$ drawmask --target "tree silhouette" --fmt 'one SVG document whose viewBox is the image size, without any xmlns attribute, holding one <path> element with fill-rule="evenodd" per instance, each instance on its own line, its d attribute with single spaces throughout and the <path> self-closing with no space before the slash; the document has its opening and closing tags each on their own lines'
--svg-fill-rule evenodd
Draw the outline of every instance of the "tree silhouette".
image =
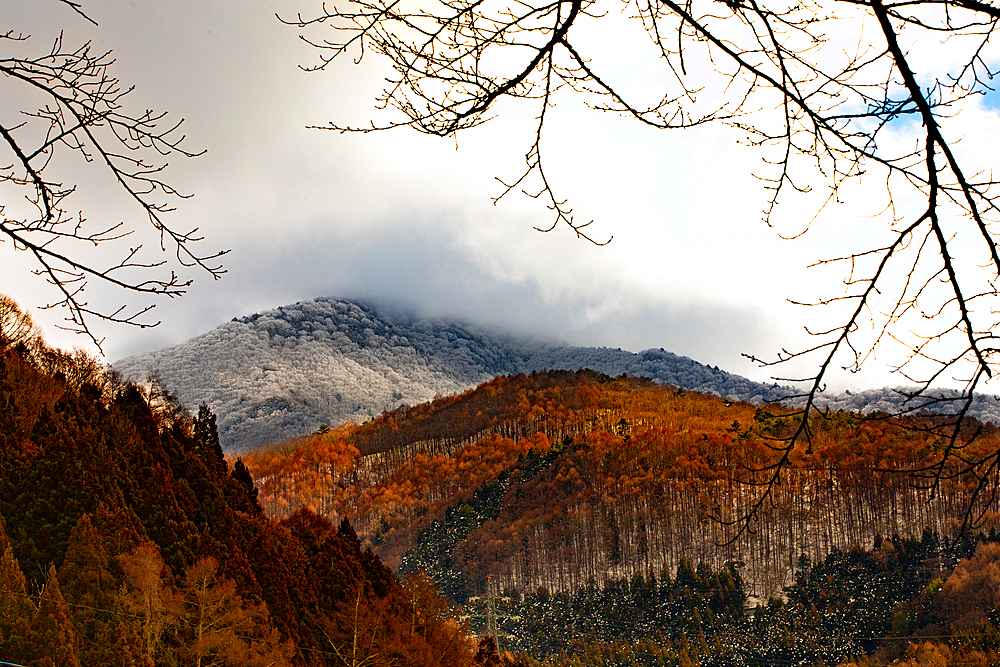
<svg viewBox="0 0 1000 667">
<path fill-rule="evenodd" d="M 217 279 L 224 271 L 216 261 L 224 252 L 201 254 L 193 246 L 201 239 L 196 228 L 185 232 L 168 225 L 163 216 L 172 210 L 170 199 L 188 197 L 161 179 L 168 155 L 192 157 L 200 153 L 182 147 L 181 121 L 170 121 L 164 112 L 126 107 L 126 96 L 133 90 L 112 75 L 113 53 L 95 50 L 90 42 L 75 47 L 65 44 L 61 33 L 48 48 L 32 56 L 22 55 L 30 37 L 10 27 L 0 27 L 0 68 L 4 98 L 26 102 L 18 114 L 7 111 L 0 118 L 0 238 L 32 256 L 36 274 L 53 286 L 58 296 L 47 307 L 60 306 L 67 308 L 66 328 L 86 335 L 101 347 L 89 324 L 94 318 L 144 327 L 156 325 L 142 317 L 154 306 L 150 305 L 131 310 L 126 306 L 108 309 L 88 305 L 83 292 L 91 280 L 145 296 L 181 296 L 192 281 L 181 277 L 162 260 L 142 249 L 143 218 L 150 226 L 162 253 L 172 252 L 179 267 L 199 267 Z M 115 183 L 105 194 L 112 198 L 119 196 L 139 214 L 136 221 L 91 220 L 74 204 L 78 188 L 91 190 L 99 177 Z M 79 20 L 93 21 L 78 2 L 56 0 L 76 12 Z M 94 252 L 94 246 L 106 246 L 114 252 Z"/>
<path fill-rule="evenodd" d="M 15 346 L 19 344 L 28 345 L 41 339 L 40 329 L 35 325 L 29 314 L 22 311 L 16 302 L 6 294 L 0 294 L 0 350 L 8 346 Z"/>
<path fill-rule="evenodd" d="M 193 420 L 193 435 L 199 454 L 206 466 L 213 470 L 217 469 L 223 473 L 227 472 L 227 466 L 219 439 L 216 416 L 204 402 L 199 407 L 198 413 Z"/>
<path fill-rule="evenodd" d="M 50 565 L 47 576 L 45 587 L 41 593 L 36 614 L 32 620 L 29 632 L 33 647 L 37 654 L 31 664 L 40 667 L 77 667 L 78 663 L 75 647 L 74 635 L 69 608 L 59 588 L 55 567 Z"/>
<path fill-rule="evenodd" d="M 325 6 L 318 15 L 283 20 L 310 32 L 302 37 L 319 49 L 318 70 L 339 58 L 376 54 L 393 69 L 376 104 L 387 119 L 359 127 L 332 122 L 324 128 L 346 133 L 404 127 L 447 138 L 498 117 L 502 102 L 535 104 L 536 121 L 521 174 L 504 182 L 498 200 L 516 188 L 544 201 L 553 215 L 548 230 L 565 223 L 578 235 L 596 242 L 548 180 L 543 152 L 548 113 L 560 98 L 574 93 L 595 110 L 618 114 L 655 128 L 685 130 L 712 123 L 726 124 L 764 159 L 756 175 L 764 187 L 763 219 L 771 225 L 781 203 L 796 199 L 814 205 L 817 213 L 840 198 L 846 185 L 865 176 L 886 183 L 886 198 L 870 212 L 889 221 L 886 230 L 870 246 L 860 239 L 852 252 L 817 262 L 844 266 L 844 282 L 809 303 L 831 309 L 837 320 L 813 333 L 817 339 L 803 350 L 782 350 L 773 361 L 750 357 L 767 367 L 801 358 L 815 365 L 813 375 L 779 379 L 804 383 L 794 425 L 772 440 L 773 457 L 742 480 L 760 487 L 759 502 L 734 521 L 745 527 L 767 502 L 796 449 L 811 450 L 816 401 L 832 368 L 859 369 L 881 351 L 899 344 L 902 361 L 893 369 L 911 384 L 902 412 L 933 408 L 953 415 L 933 428 L 945 443 L 936 462 L 912 473 L 932 489 L 952 475 L 973 474 L 982 494 L 996 497 L 998 451 L 973 458 L 965 450 L 971 434 L 962 428 L 974 395 L 997 369 L 995 336 L 1000 258 L 991 226 L 998 221 L 1000 197 L 993 174 L 956 147 L 961 137 L 952 118 L 976 96 L 991 92 L 993 35 L 1000 17 L 1000 4 L 975 0 L 854 0 L 847 2 L 768 3 L 757 0 L 694 1 L 642 0 L 606 4 L 595 0 L 547 0 L 509 4 L 459 0 L 407 3 L 383 0 L 359 0 Z M 601 49 L 616 49 L 612 34 L 630 21 L 635 36 L 651 40 L 660 83 L 629 89 Z M 943 381 L 956 382 L 962 390 L 943 393 L 932 388 Z M 918 137 L 912 142 L 894 140 L 896 131 Z M 333 31 L 313 33 L 322 24 Z"/>
<path fill-rule="evenodd" d="M 36 609 L 27 594 L 26 581 L 15 556 L 10 541 L 5 532 L 4 521 L 0 517 L 0 629 L 1 649 L 9 661 L 22 660 L 28 639 L 29 626 Z"/>
</svg>

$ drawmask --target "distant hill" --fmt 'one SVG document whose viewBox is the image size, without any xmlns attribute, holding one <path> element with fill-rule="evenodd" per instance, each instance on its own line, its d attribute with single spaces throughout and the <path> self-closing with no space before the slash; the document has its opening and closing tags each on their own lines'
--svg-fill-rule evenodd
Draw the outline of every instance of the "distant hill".
<svg viewBox="0 0 1000 667">
<path fill-rule="evenodd" d="M 219 417 L 220 438 L 227 451 L 243 451 L 315 430 L 322 425 L 363 421 L 402 404 L 415 405 L 439 396 L 465 390 L 496 376 L 552 369 L 573 370 L 588 368 L 613 376 L 623 375 L 647 377 L 659 383 L 748 402 L 778 401 L 795 393 L 791 388 L 759 383 L 657 348 L 635 353 L 619 349 L 564 346 L 506 334 L 451 321 L 404 316 L 351 300 L 318 298 L 233 320 L 189 341 L 114 362 L 114 367 L 127 377 L 141 381 L 154 372 L 190 408 L 206 402 Z M 885 389 L 850 395 L 831 396 L 823 400 L 838 409 L 890 411 L 904 401 L 902 394 Z M 1000 422 L 1000 406 L 993 398 L 979 398 L 973 413 L 982 420 Z"/>
<path fill-rule="evenodd" d="M 124 376 L 142 381 L 155 372 L 188 407 L 206 402 L 219 417 L 220 438 L 227 451 L 239 451 L 313 431 L 321 425 L 365 420 L 403 404 L 415 405 L 441 395 L 463 391 L 495 376 L 540 370 L 589 368 L 611 375 L 645 376 L 666 384 L 747 401 L 778 400 L 792 390 L 761 384 L 659 349 L 635 353 L 619 349 L 562 346 L 507 335 L 459 323 L 394 314 L 358 302 L 323 297 L 234 320 L 193 339 L 146 354 L 131 356 L 113 364 Z"/>
</svg>

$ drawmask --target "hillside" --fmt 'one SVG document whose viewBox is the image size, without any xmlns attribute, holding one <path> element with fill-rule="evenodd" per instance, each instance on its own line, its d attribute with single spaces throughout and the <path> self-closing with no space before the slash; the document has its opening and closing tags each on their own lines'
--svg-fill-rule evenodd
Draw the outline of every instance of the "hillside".
<svg viewBox="0 0 1000 667">
<path fill-rule="evenodd" d="M 320 298 L 237 319 L 189 341 L 115 362 L 114 367 L 126 377 L 143 382 L 154 372 L 187 406 L 207 403 L 218 416 L 221 442 L 227 451 L 243 451 L 315 430 L 321 425 L 360 422 L 401 405 L 416 405 L 439 396 L 459 392 L 500 375 L 555 369 L 573 370 L 588 368 L 613 376 L 626 375 L 651 378 L 658 383 L 749 402 L 777 401 L 794 393 L 794 389 L 762 384 L 657 348 L 637 353 L 616 349 L 563 346 L 511 336 L 459 323 L 394 314 L 348 300 Z M 893 411 L 904 399 L 893 390 L 884 389 L 855 394 L 823 396 L 819 403 L 836 409 Z M 994 398 L 979 397 L 971 413 L 982 420 L 1000 423 L 1000 406 Z"/>
<path fill-rule="evenodd" d="M 246 457 L 267 512 L 279 517 L 304 506 L 334 518 L 349 516 L 359 532 L 388 563 L 403 572 L 427 570 L 455 600 L 485 593 L 487 578 L 514 596 L 536 590 L 571 591 L 588 583 L 675 571 L 683 559 L 718 567 L 738 561 L 750 593 L 763 598 L 789 584 L 801 556 L 818 563 L 834 550 L 869 544 L 879 535 L 920 535 L 926 527 L 948 536 L 972 501 L 988 522 L 997 518 L 997 499 L 982 496 L 974 502 L 967 477 L 948 478 L 936 494 L 914 487 L 906 473 L 936 459 L 940 444 L 921 428 L 930 417 L 893 422 L 838 412 L 813 417 L 813 453 L 799 452 L 748 531 L 723 521 L 741 517 L 756 501 L 765 473 L 753 473 L 773 462 L 768 442 L 788 426 L 780 411 L 666 387 L 638 378 L 612 377 L 591 372 L 552 372 L 498 378 L 462 394 L 387 413 L 369 422 L 314 434 Z M 966 456 L 1000 449 L 1000 432 L 987 425 Z"/>
<path fill-rule="evenodd" d="M 414 579 L 403 583 L 368 549 L 363 548 L 349 522 L 334 523 L 305 509 L 277 521 L 265 516 L 243 462 L 227 462 L 218 443 L 214 414 L 204 408 L 193 418 L 173 397 L 154 386 L 152 394 L 120 380 L 82 353 L 71 355 L 47 348 L 37 339 L 8 346 L 0 330 L 0 656 L 5 663 L 37 667 L 86 667 L 174 665 L 342 667 L 346 664 L 472 667 L 475 662 L 475 645 L 431 588 Z"/>
<path fill-rule="evenodd" d="M 626 667 L 739 667 L 764 664 L 882 664 L 905 655 L 912 664 L 996 664 L 1000 649 L 1000 539 L 994 498 L 972 504 L 991 534 L 950 539 L 954 519 L 969 503 L 969 479 L 953 476 L 932 500 L 901 477 L 871 468 L 903 469 L 933 459 L 940 447 L 922 431 L 929 417 L 894 423 L 842 414 L 816 415 L 814 453 L 798 457 L 750 538 L 720 550 L 706 540 L 734 534 L 710 518 L 746 505 L 735 479 L 768 459 L 765 440 L 785 428 L 781 412 L 661 386 L 646 379 L 560 371 L 497 378 L 474 390 L 299 438 L 244 461 L 223 456 L 213 413 L 204 405 L 194 417 L 160 384 L 144 388 L 123 381 L 87 355 L 48 349 L 33 333 L 12 344 L 0 329 L 0 654 L 5 662 L 32 667 L 87 667 L 195 664 L 239 667 Z M 965 455 L 996 452 L 998 431 L 987 426 Z M 769 589 L 780 568 L 788 587 L 762 605 L 747 594 Z M 399 563 L 400 579 L 370 550 L 369 541 Z M 463 608 L 450 607 L 420 570 L 431 574 Z M 933 526 L 908 539 L 910 527 Z M 837 550 L 841 540 L 860 546 Z"/>
</svg>

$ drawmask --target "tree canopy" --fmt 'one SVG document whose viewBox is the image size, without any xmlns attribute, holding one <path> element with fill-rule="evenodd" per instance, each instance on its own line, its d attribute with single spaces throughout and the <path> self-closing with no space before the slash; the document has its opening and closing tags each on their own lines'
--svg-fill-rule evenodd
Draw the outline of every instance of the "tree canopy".
<svg viewBox="0 0 1000 667">
<path fill-rule="evenodd" d="M 84 354 L 66 354 L 38 342 L 0 347 L 0 639 L 3 661 L 18 665 L 262 665 L 343 666 L 337 654 L 361 630 L 352 613 L 359 598 L 379 636 L 355 654 L 372 665 L 474 666 L 471 638 L 431 591 L 415 601 L 400 580 L 358 539 L 346 518 L 338 526 L 306 509 L 278 522 L 265 518 L 245 467 L 230 468 L 217 446 L 213 415 L 205 408 L 194 418 L 162 387 L 145 390 L 100 367 Z"/>
</svg>

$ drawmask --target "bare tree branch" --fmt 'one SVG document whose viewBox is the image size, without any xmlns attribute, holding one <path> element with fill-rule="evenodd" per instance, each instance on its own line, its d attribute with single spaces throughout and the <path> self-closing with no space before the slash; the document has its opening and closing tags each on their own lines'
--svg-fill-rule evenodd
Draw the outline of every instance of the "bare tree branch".
<svg viewBox="0 0 1000 667">
<path fill-rule="evenodd" d="M 225 272 L 217 261 L 225 252 L 196 253 L 193 245 L 202 239 L 197 230 L 181 231 L 164 223 L 163 215 L 173 210 L 168 199 L 188 197 L 160 178 L 170 155 L 190 157 L 202 154 L 182 147 L 181 121 L 169 122 L 165 113 L 148 110 L 133 112 L 124 107 L 129 92 L 109 71 L 114 62 L 111 51 L 95 52 L 89 42 L 75 48 L 66 48 L 62 34 L 39 57 L 6 56 L 0 51 L 0 78 L 6 98 L 34 100 L 38 107 L 22 109 L 16 116 L 0 116 L 0 242 L 9 241 L 15 250 L 25 251 L 35 259 L 35 274 L 49 282 L 61 296 L 46 306 L 67 308 L 66 329 L 84 334 L 101 347 L 89 323 L 96 319 L 147 327 L 157 324 L 141 318 L 153 308 L 152 303 L 133 309 L 123 306 L 109 310 L 90 306 L 83 296 L 90 280 L 95 280 L 132 294 L 175 297 L 183 294 L 192 281 L 167 268 L 167 260 L 147 259 L 141 241 L 129 246 L 120 245 L 142 228 L 134 222 L 91 223 L 82 212 L 70 209 L 71 198 L 83 184 L 67 168 L 69 156 L 81 158 L 88 171 L 103 171 L 116 181 L 119 195 L 137 209 L 159 237 L 160 254 L 169 250 L 180 267 L 197 267 L 217 279 Z M 118 259 L 98 259 L 94 248 L 119 246 Z M 28 37 L 10 30 L 0 33 L 0 46 L 6 41 L 25 42 Z M 95 25 L 78 1 L 57 0 Z"/>
<path fill-rule="evenodd" d="M 757 502 L 741 516 L 727 519 L 742 532 L 772 498 L 772 491 L 797 450 L 808 452 L 828 375 L 837 367 L 857 372 L 888 345 L 903 350 L 903 361 L 892 368 L 916 387 L 907 391 L 898 418 L 930 410 L 944 412 L 929 428 L 946 443 L 928 467 L 905 471 L 933 491 L 945 478 L 964 475 L 981 485 L 965 522 L 974 525 L 973 504 L 996 494 L 997 451 L 965 457 L 972 398 L 996 370 L 1000 257 L 992 231 L 1000 219 L 996 179 L 962 159 L 944 123 L 975 97 L 993 91 L 994 36 L 1000 17 L 1000 4 L 977 0 L 833 0 L 786 3 L 761 0 L 624 0 L 671 75 L 650 103 L 624 91 L 576 37 L 580 25 L 601 21 L 622 5 L 595 0 L 544 0 L 513 5 L 477 0 L 423 0 L 412 3 L 360 0 L 323 8 L 318 16 L 285 21 L 311 33 L 303 38 L 320 51 L 319 70 L 350 52 L 357 62 L 368 53 L 386 60 L 393 72 L 375 106 L 386 114 L 364 128 L 331 123 L 324 128 L 344 132 L 368 132 L 405 126 L 445 137 L 492 120 L 501 99 L 538 105 L 534 135 L 527 140 L 526 170 L 503 184 L 498 200 L 516 189 L 545 200 L 555 219 L 543 231 L 565 224 L 584 237 L 566 199 L 555 194 L 541 158 L 548 112 L 559 95 L 578 95 L 594 110 L 616 113 L 656 128 L 690 130 L 711 122 L 727 124 L 764 157 L 764 167 L 755 174 L 764 188 L 763 220 L 770 225 L 788 196 L 816 195 L 817 213 L 840 196 L 845 183 L 873 173 L 885 178 L 890 206 L 872 212 L 890 218 L 887 240 L 814 263 L 844 266 L 844 282 L 807 304 L 837 310 L 837 323 L 812 333 L 817 341 L 801 350 L 783 350 L 772 360 L 752 359 L 766 366 L 811 359 L 814 370 L 794 397 L 793 425 L 767 437 L 771 458 L 738 480 L 758 488 Z M 925 49 L 947 53 L 953 68 L 940 78 L 920 77 L 910 56 Z M 886 139 L 904 122 L 910 135 L 918 123 L 920 139 L 908 149 Z M 898 215 L 895 206 L 916 196 L 923 204 L 916 214 Z M 941 382 L 963 387 L 955 396 L 933 388 Z M 324 40 L 313 36 L 320 25 L 332 30 Z M 847 23 L 850 42 L 835 34 Z"/>
</svg>

